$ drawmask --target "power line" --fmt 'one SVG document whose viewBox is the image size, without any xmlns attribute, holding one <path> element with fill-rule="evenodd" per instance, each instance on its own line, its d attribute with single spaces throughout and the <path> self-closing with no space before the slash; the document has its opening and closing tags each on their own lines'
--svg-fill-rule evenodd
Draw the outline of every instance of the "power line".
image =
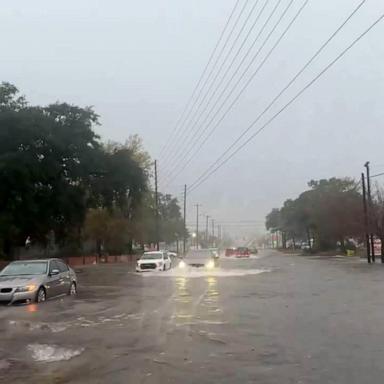
<svg viewBox="0 0 384 384">
<path fill-rule="evenodd" d="M 370 176 L 370 178 L 375 178 L 381 176 L 383 176 L 384 174 L 384 172 L 383 172 L 381 173 L 380 173 Z"/>
<path fill-rule="evenodd" d="M 183 126 L 188 119 L 196 104 L 197 100 L 199 100 L 200 96 L 218 63 L 225 49 L 242 14 L 249 0 L 246 0 L 231 30 L 226 38 L 224 43 L 217 56 L 213 65 L 212 66 L 201 87 L 194 102 L 189 110 L 188 114 L 183 119 L 178 131 L 182 133 Z M 218 41 L 214 49 L 204 70 L 203 74 L 199 80 L 198 84 L 193 92 L 193 94 L 197 91 L 204 76 L 219 46 L 224 37 L 226 31 L 229 26 L 231 21 L 240 2 L 240 0 L 237 0 L 226 23 Z M 171 143 L 175 144 L 177 139 L 175 137 L 174 141 L 170 140 L 171 145 L 170 149 L 175 146 Z M 173 151 L 168 151 L 165 158 L 163 160 L 165 163 L 167 160 L 167 155 Z M 189 100 L 192 101 L 193 97 Z"/>
<path fill-rule="evenodd" d="M 198 182 L 193 183 L 191 187 L 190 192 L 197 188 L 199 186 L 210 176 L 214 173 L 226 163 L 241 149 L 245 146 L 262 131 L 284 111 L 292 104 L 308 89 L 315 83 L 336 63 L 366 35 L 384 18 L 384 14 L 382 14 L 372 25 L 361 34 L 330 63 L 312 80 L 303 88 L 287 103 L 264 124 L 242 144 L 228 157 L 225 160 L 218 164 L 218 166 L 213 169 L 203 178 Z M 249 127 L 253 127 L 256 121 L 255 121 Z"/>
<path fill-rule="evenodd" d="M 278 0 L 250 46 L 238 65 L 231 77 L 226 83 L 224 88 L 209 111 L 205 118 L 197 129 L 195 136 L 200 133 L 198 137 L 189 148 L 186 153 L 183 154 L 182 159 L 170 173 L 168 178 L 190 153 L 206 131 L 217 115 L 224 106 L 230 95 L 227 96 L 227 97 L 205 128 L 204 125 L 209 117 L 216 107 L 227 90 L 232 81 L 238 73 L 247 58 L 252 51 L 254 47 L 283 0 Z M 207 110 L 217 92 L 220 88 L 224 80 L 238 57 L 241 49 L 239 49 L 230 64 L 221 80 L 217 85 L 209 101 L 205 106 L 204 110 L 200 113 L 191 130 L 192 132 L 203 115 Z M 268 36 L 261 48 L 258 51 L 249 64 L 245 72 L 236 82 L 234 88 L 236 88 L 266 43 L 269 37 Z M 266 0 L 255 21 L 251 29 L 253 29 L 270 0 Z M 248 39 L 250 34 L 247 34 L 242 43 L 240 48 L 242 48 Z M 175 178 L 186 166 L 185 164 L 182 169 L 177 172 L 178 173 L 172 177 Z M 288 6 L 289 8 L 294 0 L 292 0 Z M 183 146 L 185 141 L 184 139 Z"/>
<path fill-rule="evenodd" d="M 305 0 L 305 1 L 290 22 L 286 28 L 264 58 L 257 68 L 246 82 L 237 95 L 225 111 L 221 117 L 210 130 L 204 140 L 200 144 L 191 156 L 177 173 L 173 176 L 172 180 L 180 174 L 191 162 L 204 145 L 212 135 L 237 102 L 258 73 L 286 35 L 305 7 L 308 4 L 309 0 Z M 258 56 L 261 51 L 269 40 L 272 35 L 294 1 L 291 1 L 285 9 L 279 19 L 262 44 L 230 91 L 225 98 L 218 109 L 203 130 L 200 135 L 190 148 L 188 152 L 184 155 L 182 159 L 178 164 L 181 164 L 182 162 L 191 151 L 196 143 L 197 144 L 222 109 L 230 98 Z M 234 77 L 238 72 L 245 60 L 245 56 L 239 65 L 235 73 L 227 83 L 213 107 L 209 112 L 208 116 L 216 106 L 228 88 Z M 247 55 L 251 52 L 248 49 Z"/>
<path fill-rule="evenodd" d="M 201 83 L 205 75 L 214 56 L 222 40 L 231 20 L 240 1 L 241 0 L 237 0 L 231 12 L 229 17 L 226 22 L 224 27 L 216 44 L 200 77 L 184 109 L 173 130 L 171 133 L 170 138 L 171 139 L 173 134 L 175 134 L 177 130 L 179 124 L 186 112 L 195 95 L 195 94 Z M 167 147 L 167 145 L 171 141 L 169 139 L 164 145 L 160 152 L 160 157 Z"/>
<path fill-rule="evenodd" d="M 191 189 L 195 185 L 209 173 L 211 169 L 213 169 L 225 156 L 253 127 L 272 107 L 280 98 L 291 86 L 312 63 L 321 53 L 338 34 L 352 18 L 359 10 L 364 4 L 368 0 L 363 0 L 343 22 L 320 47 L 315 53 L 296 74 L 287 84 L 272 100 L 267 106 L 257 117 L 241 134 L 219 157 L 218 159 L 207 168 L 191 186 Z"/>
<path fill-rule="evenodd" d="M 199 113 L 200 109 L 215 84 L 218 77 L 227 61 L 242 33 L 255 9 L 259 2 L 259 0 L 256 0 L 255 4 L 251 9 L 241 28 L 232 44 L 232 45 L 216 74 L 216 75 L 210 85 L 203 98 L 200 102 L 195 112 L 193 117 Z M 175 159 L 181 152 L 182 154 L 182 149 L 197 123 L 201 117 L 205 112 L 210 104 L 211 101 L 220 87 L 221 83 L 220 81 L 216 88 L 208 101 L 205 105 L 205 107 L 202 112 L 200 112 L 191 129 L 187 131 L 189 125 L 188 123 L 183 131 L 187 133 L 184 137 L 181 137 L 181 142 L 177 151 L 173 154 Z M 240 52 L 244 46 L 248 39 L 251 33 L 257 24 L 265 9 L 270 0 L 265 0 L 263 7 L 262 7 L 252 25 L 242 42 L 239 49 L 238 49 L 226 71 L 224 78 L 231 69 Z M 251 49 L 256 42 L 259 35 L 254 42 L 251 47 Z M 278 4 L 282 1 L 279 0 Z M 223 81 L 223 78 L 220 80 Z M 192 122 L 190 119 L 190 123 Z"/>
</svg>

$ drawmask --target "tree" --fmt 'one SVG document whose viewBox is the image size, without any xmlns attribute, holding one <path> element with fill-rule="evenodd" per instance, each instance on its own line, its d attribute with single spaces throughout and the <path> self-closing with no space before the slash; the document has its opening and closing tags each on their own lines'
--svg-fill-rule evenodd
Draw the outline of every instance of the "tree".
<svg viewBox="0 0 384 384">
<path fill-rule="evenodd" d="M 379 238 L 381 242 L 381 257 L 384 258 L 384 189 L 378 185 L 376 185 L 376 191 L 374 195 L 373 202 L 374 229 L 375 233 Z"/>
<path fill-rule="evenodd" d="M 127 251 L 132 235 L 129 221 L 120 214 L 120 212 L 111 212 L 104 208 L 98 208 L 96 209 L 91 209 L 88 211 L 84 225 L 84 235 L 86 239 L 95 241 L 96 249 L 99 256 L 101 256 L 103 249 L 108 253 L 117 254 L 121 254 Z"/>
<path fill-rule="evenodd" d="M 62 245 L 69 241 L 76 242 L 80 245 L 82 228 L 87 210 L 93 207 L 120 208 L 127 220 L 132 218 L 134 208 L 139 204 L 141 196 L 147 185 L 147 177 L 144 170 L 134 159 L 133 151 L 125 148 L 106 153 L 93 129 L 98 122 L 98 117 L 91 107 L 82 108 L 64 103 L 57 103 L 42 107 L 29 106 L 23 97 L 19 96 L 17 88 L 4 82 L 0 87 L 0 234 L 3 250 L 9 257 L 13 245 L 22 245 L 26 236 L 31 236 L 35 241 L 44 244 L 48 232 L 53 230 L 58 241 Z"/>
<path fill-rule="evenodd" d="M 274 231 L 279 230 L 292 239 L 301 238 L 306 237 L 309 244 L 311 244 L 311 239 L 314 238 L 316 247 L 323 250 L 333 248 L 338 241 L 344 251 L 345 245 L 345 239 L 349 236 L 360 236 L 362 229 L 361 200 L 361 195 L 355 181 L 347 178 L 343 179 L 332 178 L 328 180 L 311 181 L 308 185 L 310 189 L 300 194 L 298 198 L 294 200 L 287 200 L 281 209 L 273 209 L 270 214 L 266 216 L 266 223 L 267 229 Z"/>
<path fill-rule="evenodd" d="M 169 244 L 175 241 L 180 238 L 183 238 L 185 230 L 184 226 L 184 222 L 181 215 L 181 210 L 177 199 L 173 197 L 169 194 L 164 194 L 159 193 L 159 209 L 160 231 L 160 239 L 165 242 Z"/>
<path fill-rule="evenodd" d="M 278 231 L 281 227 L 281 214 L 280 209 L 276 208 L 273 208 L 271 212 L 266 216 L 266 229 L 271 231 L 273 232 Z"/>
</svg>

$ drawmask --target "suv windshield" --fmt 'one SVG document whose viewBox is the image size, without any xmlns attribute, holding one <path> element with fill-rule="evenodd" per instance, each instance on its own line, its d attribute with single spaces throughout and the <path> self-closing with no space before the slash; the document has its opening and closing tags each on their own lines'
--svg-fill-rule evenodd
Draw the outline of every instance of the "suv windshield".
<svg viewBox="0 0 384 384">
<path fill-rule="evenodd" d="M 214 256 L 214 254 L 212 250 L 205 249 L 207 250 L 190 250 L 186 256 L 186 257 L 191 259 L 193 258 L 197 259 L 206 258 L 210 258 Z"/>
<path fill-rule="evenodd" d="M 161 259 L 162 257 L 162 253 L 146 253 L 148 254 L 143 254 L 143 257 L 142 255 L 141 260 L 146 260 Z"/>
<path fill-rule="evenodd" d="M 12 263 L 7 266 L 3 270 L 0 274 L 0 276 L 7 276 L 30 275 L 39 275 L 47 273 L 47 262 L 15 262 L 17 263 Z"/>
</svg>

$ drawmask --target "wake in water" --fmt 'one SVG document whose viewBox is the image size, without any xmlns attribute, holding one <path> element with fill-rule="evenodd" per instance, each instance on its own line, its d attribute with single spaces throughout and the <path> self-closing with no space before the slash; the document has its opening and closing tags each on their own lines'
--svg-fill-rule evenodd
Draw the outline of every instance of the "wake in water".
<svg viewBox="0 0 384 384">
<path fill-rule="evenodd" d="M 59 361 L 68 360 L 81 354 L 84 350 L 84 348 L 74 349 L 64 348 L 56 345 L 38 344 L 28 344 L 27 349 L 31 352 L 33 360 L 40 362 L 55 362 Z"/>
<path fill-rule="evenodd" d="M 267 269 L 224 269 L 218 268 L 210 270 L 202 268 L 187 268 L 183 269 L 176 267 L 170 270 L 162 272 L 143 272 L 139 274 L 145 277 L 187 277 L 191 278 L 212 277 L 239 277 L 252 275 L 256 275 L 267 272 L 271 271 Z"/>
</svg>

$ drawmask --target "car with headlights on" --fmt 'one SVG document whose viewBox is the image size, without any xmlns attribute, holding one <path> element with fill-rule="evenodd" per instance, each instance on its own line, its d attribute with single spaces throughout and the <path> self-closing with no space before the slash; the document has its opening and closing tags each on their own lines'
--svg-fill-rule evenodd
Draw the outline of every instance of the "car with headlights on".
<svg viewBox="0 0 384 384">
<path fill-rule="evenodd" d="M 202 267 L 208 269 L 212 269 L 218 267 L 219 261 L 218 253 L 216 249 L 195 249 L 193 250 L 189 250 L 184 258 L 179 262 L 179 268 L 185 268 L 189 266 L 192 267 Z"/>
<path fill-rule="evenodd" d="M 172 264 L 171 259 L 167 251 L 152 251 L 150 252 L 145 252 L 137 262 L 136 267 L 136 272 L 153 271 L 164 271 L 172 268 Z"/>
<path fill-rule="evenodd" d="M 0 303 L 7 304 L 37 302 L 39 303 L 51 298 L 62 295 L 76 295 L 77 291 L 77 280 L 75 272 L 65 263 L 59 259 L 47 259 L 45 260 L 34 260 L 14 261 L 7 265 L 0 273 Z"/>
</svg>

